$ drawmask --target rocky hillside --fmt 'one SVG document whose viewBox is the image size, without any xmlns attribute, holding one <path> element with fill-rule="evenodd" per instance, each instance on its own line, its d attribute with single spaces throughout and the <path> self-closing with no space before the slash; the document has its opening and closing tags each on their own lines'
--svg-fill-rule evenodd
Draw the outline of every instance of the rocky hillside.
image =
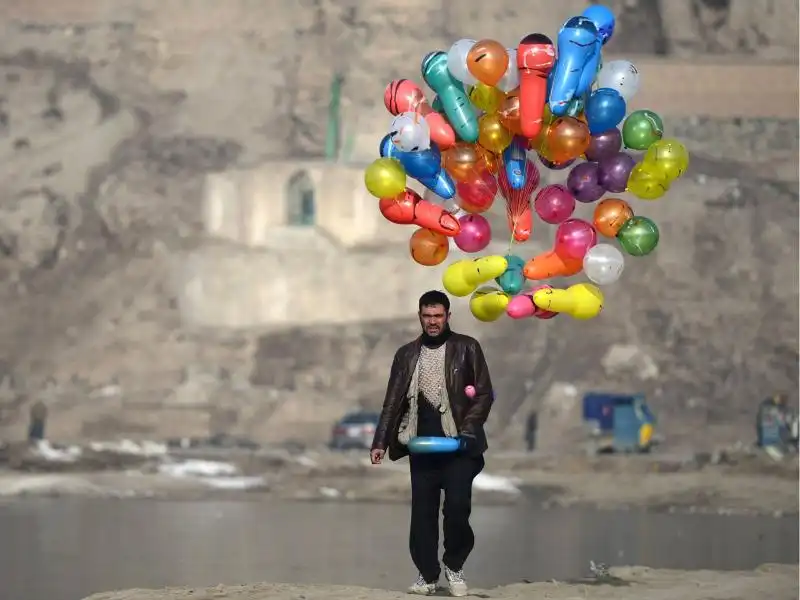
<svg viewBox="0 0 800 600">
<path fill-rule="evenodd" d="M 434 3 L 414 0 L 278 0 L 269 3 L 106 0 L 10 1 L 0 5 L 0 294 L 5 312 L 0 328 L 0 432 L 20 434 L 20 409 L 37 397 L 53 406 L 57 433 L 93 435 L 191 433 L 217 426 L 267 438 L 287 434 L 285 422 L 305 419 L 334 397 L 332 416 L 346 402 L 375 403 L 393 346 L 411 331 L 403 324 L 372 324 L 343 331 L 303 331 L 265 336 L 181 330 L 169 279 L 175 256 L 197 242 L 201 177 L 207 171 L 284 156 L 315 156 L 321 154 L 328 86 L 334 72 L 345 76 L 344 104 L 349 113 L 374 109 L 386 81 L 414 70 L 421 55 L 465 35 L 494 37 L 511 43 L 532 29 L 553 32 L 565 18 L 586 6 L 577 0 Z M 633 266 L 623 285 L 611 292 L 611 304 L 625 307 L 588 327 L 559 319 L 521 336 L 510 323 L 482 330 L 504 401 L 498 427 L 536 400 L 552 396 L 553 407 L 566 403 L 562 384 L 646 389 L 667 412 L 690 408 L 697 424 L 728 422 L 733 414 L 749 419 L 752 402 L 776 388 L 797 388 L 797 122 L 668 123 L 700 156 L 684 186 L 652 208 L 668 239 L 657 259 Z M 621 2 L 609 2 L 620 16 L 615 51 L 633 54 L 730 55 L 797 61 L 797 6 L 791 2 L 686 0 Z"/>
</svg>

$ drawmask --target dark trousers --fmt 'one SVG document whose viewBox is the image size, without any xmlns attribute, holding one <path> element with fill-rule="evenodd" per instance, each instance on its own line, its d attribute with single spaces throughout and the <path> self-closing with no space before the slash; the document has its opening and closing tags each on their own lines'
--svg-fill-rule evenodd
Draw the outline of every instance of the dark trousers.
<svg viewBox="0 0 800 600">
<path fill-rule="evenodd" d="M 460 571 L 474 546 L 474 534 L 469 522 L 471 508 L 473 480 L 485 466 L 483 456 L 473 457 L 463 453 L 449 454 L 414 455 L 410 457 L 411 471 L 412 503 L 409 546 L 412 559 L 420 573 L 428 582 L 437 581 L 441 572 L 438 558 L 439 540 L 439 514 L 442 490 L 444 491 L 443 520 L 444 548 L 443 562 L 450 570 Z"/>
</svg>

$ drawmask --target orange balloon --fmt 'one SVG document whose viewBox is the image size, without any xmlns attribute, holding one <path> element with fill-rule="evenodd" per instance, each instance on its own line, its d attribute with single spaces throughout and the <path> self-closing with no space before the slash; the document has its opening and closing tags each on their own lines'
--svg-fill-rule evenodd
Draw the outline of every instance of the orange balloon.
<svg viewBox="0 0 800 600">
<path fill-rule="evenodd" d="M 505 98 L 500 107 L 498 112 L 502 124 L 510 131 L 517 135 L 522 135 L 520 120 L 520 109 L 519 86 L 513 90 L 507 93 Z"/>
<path fill-rule="evenodd" d="M 548 105 L 545 103 L 542 121 L 542 126 L 539 132 L 535 137 L 531 139 L 529 146 L 531 149 L 536 151 L 545 158 L 551 162 L 557 163 L 562 162 L 554 159 L 551 155 L 550 142 L 549 138 L 552 126 L 557 119 L 551 112 Z"/>
<path fill-rule="evenodd" d="M 624 223 L 634 216 L 631 206 L 625 201 L 619 198 L 607 198 L 597 204 L 593 216 L 593 224 L 598 233 L 606 237 L 615 238 Z"/>
<path fill-rule="evenodd" d="M 579 157 L 588 149 L 591 139 L 591 134 L 586 123 L 574 117 L 565 116 L 557 119 L 550 125 L 547 137 L 547 147 L 550 158 L 553 162 L 560 163 Z"/>
<path fill-rule="evenodd" d="M 582 270 L 582 259 L 577 259 L 563 258 L 551 250 L 533 258 L 526 263 L 523 270 L 523 274 L 526 279 L 533 280 L 540 280 L 549 279 L 555 277 L 563 277 L 575 275 Z"/>
<path fill-rule="evenodd" d="M 424 266 L 435 266 L 441 263 L 447 258 L 449 251 L 449 243 L 448 238 L 443 235 L 427 229 L 421 228 L 412 234 L 409 245 L 411 257 L 417 263 Z"/>
<path fill-rule="evenodd" d="M 494 175 L 497 174 L 499 167 L 499 161 L 497 155 L 484 148 L 480 144 L 476 144 L 475 147 L 479 154 L 487 170 Z"/>
<path fill-rule="evenodd" d="M 467 181 L 473 179 L 476 172 L 482 170 L 484 166 L 482 163 L 482 155 L 476 144 L 464 142 L 458 142 L 452 147 L 442 153 L 442 163 L 443 167 L 452 177 L 455 181 Z"/>
<path fill-rule="evenodd" d="M 509 57 L 506 48 L 497 41 L 486 39 L 477 42 L 471 49 L 467 56 L 467 67 L 470 73 L 479 81 L 490 86 L 496 86 L 505 74 L 509 64 Z"/>
</svg>

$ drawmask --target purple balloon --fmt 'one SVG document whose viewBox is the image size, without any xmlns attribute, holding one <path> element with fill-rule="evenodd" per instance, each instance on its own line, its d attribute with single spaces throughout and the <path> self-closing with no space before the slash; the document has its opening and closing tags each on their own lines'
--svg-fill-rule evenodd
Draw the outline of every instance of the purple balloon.
<svg viewBox="0 0 800 600">
<path fill-rule="evenodd" d="M 591 136 L 589 148 L 584 152 L 587 160 L 596 162 L 606 157 L 611 156 L 619 152 L 622 146 L 622 135 L 618 128 L 614 128 Z"/>
<path fill-rule="evenodd" d="M 479 252 L 487 247 L 491 240 L 491 227 L 487 219 L 481 215 L 475 214 L 467 214 L 458 219 L 461 229 L 459 233 L 454 238 L 455 245 L 464 252 L 469 253 Z"/>
<path fill-rule="evenodd" d="M 635 159 L 626 152 L 619 152 L 611 156 L 605 157 L 598 162 L 599 170 L 599 175 L 598 180 L 600 184 L 607 192 L 620 193 L 626 191 L 628 179 L 632 170 L 636 163 Z"/>
<path fill-rule="evenodd" d="M 591 224 L 581 219 L 570 218 L 559 225 L 556 231 L 554 250 L 560 256 L 575 259 L 583 259 L 589 249 L 597 244 L 597 232 Z"/>
<path fill-rule="evenodd" d="M 597 162 L 584 162 L 573 167 L 569 174 L 567 182 L 567 186 L 570 191 L 577 201 L 584 203 L 591 203 L 600 199 L 606 190 L 599 182 L 599 167 Z"/>
<path fill-rule="evenodd" d="M 541 189 L 538 193 L 534 201 L 534 209 L 538 216 L 545 222 L 549 224 L 557 224 L 562 222 L 569 218 L 575 210 L 576 202 L 574 198 L 567 187 L 559 184 L 552 184 Z"/>
</svg>

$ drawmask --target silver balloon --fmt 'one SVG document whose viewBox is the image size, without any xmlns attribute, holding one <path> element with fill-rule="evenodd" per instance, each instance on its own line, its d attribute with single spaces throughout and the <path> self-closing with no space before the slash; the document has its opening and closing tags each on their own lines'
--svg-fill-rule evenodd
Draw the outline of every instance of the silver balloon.
<svg viewBox="0 0 800 600">
<path fill-rule="evenodd" d="M 507 52 L 509 59 L 509 63 L 505 74 L 496 87 L 505 93 L 507 93 L 513 90 L 519 86 L 519 73 L 517 59 L 517 48 L 507 48 Z"/>
<path fill-rule="evenodd" d="M 613 60 L 603 65 L 599 72 L 597 79 L 597 84 L 599 88 L 609 88 L 617 90 L 622 97 L 628 102 L 635 96 L 640 87 L 640 75 L 637 68 L 630 61 L 624 60 Z"/>
<path fill-rule="evenodd" d="M 450 73 L 454 78 L 464 84 L 465 87 L 477 84 L 477 80 L 469 71 L 467 65 L 467 55 L 472 48 L 478 41 L 470 39 L 461 39 L 454 43 L 449 50 L 447 54 L 447 66 Z"/>
<path fill-rule="evenodd" d="M 590 248 L 586 253 L 583 260 L 583 268 L 586 275 L 592 282 L 598 285 L 608 285 L 618 281 L 624 269 L 624 258 L 622 253 L 614 246 L 609 244 L 601 243 Z"/>
</svg>

